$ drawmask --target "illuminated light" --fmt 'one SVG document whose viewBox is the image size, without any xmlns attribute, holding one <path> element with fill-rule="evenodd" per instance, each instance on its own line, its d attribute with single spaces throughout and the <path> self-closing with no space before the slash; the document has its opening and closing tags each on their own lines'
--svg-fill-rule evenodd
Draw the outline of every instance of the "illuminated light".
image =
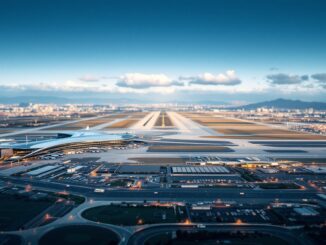
<svg viewBox="0 0 326 245">
<path fill-rule="evenodd" d="M 184 223 L 185 224 L 191 224 L 191 221 L 188 219 L 186 219 Z"/>
<path fill-rule="evenodd" d="M 142 186 L 142 182 L 140 181 L 138 181 L 136 185 L 136 187 L 140 189 Z"/>
<path fill-rule="evenodd" d="M 138 225 L 142 225 L 143 224 L 143 220 L 141 219 L 140 218 L 137 222 Z"/>
<path fill-rule="evenodd" d="M 59 192 L 57 193 L 60 195 L 68 196 L 69 194 L 69 192 L 68 192 L 64 190 L 65 191 Z"/>
<path fill-rule="evenodd" d="M 91 177 L 96 177 L 97 175 L 96 171 L 92 171 L 90 174 Z"/>
<path fill-rule="evenodd" d="M 26 184 L 25 191 L 28 192 L 32 191 L 32 186 L 28 184 L 27 186 Z"/>
<path fill-rule="evenodd" d="M 51 218 L 50 214 L 47 213 L 44 218 L 46 220 L 52 219 Z"/>
<path fill-rule="evenodd" d="M 237 219 L 235 223 L 238 224 L 242 224 L 243 223 L 241 219 Z"/>
</svg>

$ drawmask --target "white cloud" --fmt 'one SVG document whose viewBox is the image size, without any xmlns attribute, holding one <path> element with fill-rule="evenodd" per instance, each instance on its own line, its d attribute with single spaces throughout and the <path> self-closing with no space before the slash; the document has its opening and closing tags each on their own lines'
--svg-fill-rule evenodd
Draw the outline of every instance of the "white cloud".
<svg viewBox="0 0 326 245">
<path fill-rule="evenodd" d="M 84 75 L 80 77 L 79 76 L 79 80 L 85 82 L 97 82 L 101 80 L 101 77 L 99 77 L 92 75 Z"/>
<path fill-rule="evenodd" d="M 319 94 L 322 88 L 326 89 L 323 82 L 325 77 L 324 73 L 314 74 L 310 76 L 312 80 L 308 80 L 303 76 L 297 76 L 304 82 L 297 84 L 298 83 L 287 84 L 286 90 L 279 86 L 274 86 L 270 82 L 266 82 L 265 77 L 259 78 L 260 82 L 249 79 L 240 80 L 237 76 L 235 72 L 231 70 L 221 74 L 214 75 L 210 73 L 204 73 L 196 76 L 182 77 L 177 81 L 164 74 L 152 74 L 130 73 L 117 77 L 111 77 L 99 82 L 92 82 L 77 80 L 76 81 L 70 80 L 63 82 L 56 82 L 30 83 L 25 81 L 24 83 L 7 83 L 4 85 L 0 85 L 0 90 L 12 92 L 27 92 L 32 93 L 46 91 L 47 93 L 56 92 L 78 93 L 82 94 L 95 93 L 133 94 L 137 95 L 156 94 L 171 94 L 176 93 L 177 95 L 188 94 L 196 94 L 200 93 L 204 98 L 206 94 L 218 93 L 227 95 L 240 94 L 273 94 L 288 95 L 301 93 L 310 94 Z M 279 78 L 277 83 L 280 83 L 280 76 L 272 78 Z M 313 86 L 308 86 L 311 84 L 316 84 Z"/>
<path fill-rule="evenodd" d="M 16 84 L 0 85 L 0 89 L 6 90 L 23 91 L 36 91 L 59 92 L 77 92 L 81 93 L 81 92 L 85 93 L 89 92 L 102 93 L 118 93 L 125 94 L 129 93 L 140 94 L 156 93 L 163 94 L 170 94 L 175 92 L 175 86 L 151 87 L 141 89 L 130 87 L 117 87 L 114 83 L 110 82 L 102 83 L 104 82 L 99 82 L 93 83 L 69 80 L 64 82 L 45 83 L 23 84 Z"/>
<path fill-rule="evenodd" d="M 242 81 L 237 77 L 235 71 L 233 70 L 229 70 L 224 73 L 222 73 L 215 75 L 211 73 L 206 73 L 200 74 L 196 76 L 184 77 L 180 77 L 180 80 L 188 80 L 190 85 L 191 84 L 211 85 L 221 85 L 232 86 L 241 84 Z"/>
<path fill-rule="evenodd" d="M 74 92 L 82 92 L 86 91 L 99 92 L 110 92 L 114 90 L 114 86 L 112 86 L 105 84 L 79 82 L 68 80 L 69 81 L 62 82 L 46 83 L 24 84 L 11 84 L 3 87 L 7 89 L 23 90 L 48 91 L 53 91 Z"/>
<path fill-rule="evenodd" d="M 125 87 L 137 89 L 144 89 L 152 87 L 165 87 L 176 86 L 180 86 L 183 84 L 182 83 L 174 81 L 164 74 L 151 74 L 133 73 L 129 73 L 120 77 L 120 78 L 116 84 L 117 86 L 121 87 Z"/>
</svg>

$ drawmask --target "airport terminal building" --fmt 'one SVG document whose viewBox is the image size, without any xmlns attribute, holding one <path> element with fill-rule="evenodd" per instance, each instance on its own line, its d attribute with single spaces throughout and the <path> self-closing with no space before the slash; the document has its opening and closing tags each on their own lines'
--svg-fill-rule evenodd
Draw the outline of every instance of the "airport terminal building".
<svg viewBox="0 0 326 245">
<path fill-rule="evenodd" d="M 80 131 L 76 132 L 59 134 L 56 138 L 38 141 L 27 142 L 23 143 L 8 143 L 0 144 L 1 153 L 1 157 L 3 157 L 5 153 L 7 156 L 11 154 L 13 155 L 20 156 L 20 160 L 22 158 L 32 157 L 51 152 L 70 149 L 81 149 L 90 147 L 94 147 L 114 145 L 122 145 L 132 141 L 136 141 L 136 136 L 128 133 L 120 134 L 108 134 L 103 132 L 85 131 Z"/>
</svg>

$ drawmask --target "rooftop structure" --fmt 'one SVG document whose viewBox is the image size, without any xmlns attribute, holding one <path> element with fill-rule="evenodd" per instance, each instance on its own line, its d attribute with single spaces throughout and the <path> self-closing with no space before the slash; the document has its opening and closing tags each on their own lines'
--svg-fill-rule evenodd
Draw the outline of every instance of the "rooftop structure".
<svg viewBox="0 0 326 245">
<path fill-rule="evenodd" d="M 21 151 L 25 151 L 28 153 L 23 157 L 28 157 L 36 155 L 42 152 L 54 150 L 59 150 L 63 148 L 72 148 L 90 147 L 96 145 L 109 144 L 116 144 L 121 143 L 135 139 L 135 135 L 127 133 L 121 134 L 110 134 L 102 132 L 92 131 L 85 130 L 87 131 L 78 131 L 69 133 L 57 134 L 61 136 L 54 139 L 49 139 L 45 140 L 28 142 L 24 143 L 6 143 L 0 144 L 0 149 L 11 149 Z"/>
<path fill-rule="evenodd" d="M 225 173 L 229 173 L 229 170 L 226 168 L 222 166 L 199 166 L 191 167 L 185 166 L 187 167 L 172 167 L 172 170 L 173 174 L 216 174 Z"/>
<path fill-rule="evenodd" d="M 299 208 L 294 208 L 294 211 L 300 215 L 305 216 L 314 216 L 319 215 L 319 212 L 318 212 L 312 208 L 308 207 L 297 207 Z"/>
<path fill-rule="evenodd" d="M 118 173 L 123 174 L 159 174 L 160 172 L 160 166 L 158 165 L 124 165 L 120 167 L 119 168 L 117 171 Z"/>
</svg>

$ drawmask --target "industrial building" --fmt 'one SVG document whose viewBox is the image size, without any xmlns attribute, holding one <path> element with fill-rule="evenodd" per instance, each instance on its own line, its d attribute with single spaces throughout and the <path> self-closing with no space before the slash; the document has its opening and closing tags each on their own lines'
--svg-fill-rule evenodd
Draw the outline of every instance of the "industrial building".
<svg viewBox="0 0 326 245">
<path fill-rule="evenodd" d="M 172 173 L 175 174 L 226 174 L 230 172 L 226 167 L 220 166 L 182 166 L 178 167 L 172 167 Z"/>
<path fill-rule="evenodd" d="M 161 167 L 158 165 L 123 165 L 121 166 L 120 166 L 116 172 L 116 173 L 121 174 L 160 174 L 161 172 Z"/>
</svg>

